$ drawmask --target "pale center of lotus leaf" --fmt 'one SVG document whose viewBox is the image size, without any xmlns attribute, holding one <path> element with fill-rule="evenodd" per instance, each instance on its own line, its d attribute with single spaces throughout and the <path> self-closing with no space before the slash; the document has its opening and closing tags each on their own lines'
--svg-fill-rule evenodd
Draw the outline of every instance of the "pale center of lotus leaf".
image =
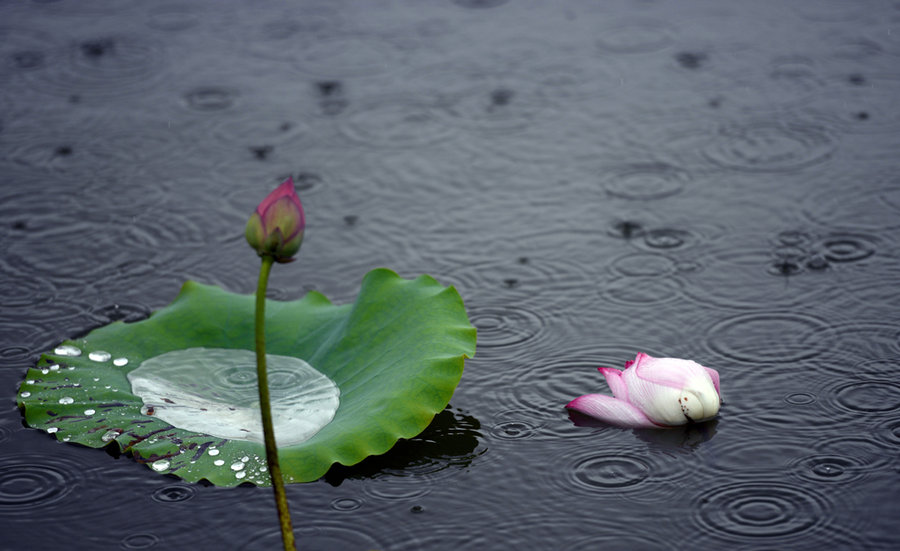
<svg viewBox="0 0 900 551">
<path fill-rule="evenodd" d="M 178 428 L 223 438 L 264 443 L 257 385 L 255 353 L 247 350 L 212 348 L 192 348 L 168 352 L 146 360 L 128 375 L 133 394 L 143 398 L 145 413 L 159 418 Z M 267 354 L 267 368 L 274 428 L 278 447 L 285 447 L 306 441 L 332 420 L 339 405 L 340 390 L 333 381 L 299 358 Z"/>
</svg>

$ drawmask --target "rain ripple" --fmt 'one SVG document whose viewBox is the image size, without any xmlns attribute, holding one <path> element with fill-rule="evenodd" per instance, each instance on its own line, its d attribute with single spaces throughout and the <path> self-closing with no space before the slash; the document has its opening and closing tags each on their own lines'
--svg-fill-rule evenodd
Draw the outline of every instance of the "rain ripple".
<svg viewBox="0 0 900 551">
<path fill-rule="evenodd" d="M 695 244 L 702 239 L 691 231 L 677 228 L 656 228 L 647 230 L 644 234 L 643 242 L 646 246 L 652 249 L 681 249 Z"/>
<path fill-rule="evenodd" d="M 875 432 L 876 436 L 881 440 L 886 448 L 893 449 L 900 447 L 900 418 L 891 419 L 886 422 L 879 425 Z"/>
<path fill-rule="evenodd" d="M 565 506 L 556 501 L 538 511 L 530 510 L 513 512 L 509 504 L 498 505 L 487 515 L 469 520 L 465 525 L 469 530 L 460 530 L 458 525 L 438 524 L 427 529 L 420 529 L 411 539 L 401 541 L 390 547 L 397 550 L 416 551 L 424 549 L 534 549 L 537 542 L 544 542 L 537 547 L 555 551 L 569 551 L 573 549 L 627 549 L 631 551 L 658 551 L 670 548 L 651 535 L 640 533 L 623 533 L 622 524 L 635 521 L 639 516 L 629 511 L 617 510 L 617 515 L 589 515 L 579 519 L 570 509 L 586 507 L 584 502 L 569 502 Z M 453 514 L 460 515 L 459 509 L 472 509 L 467 504 L 457 501 L 457 509 Z M 554 542 L 551 547 L 546 542 Z"/>
<path fill-rule="evenodd" d="M 84 120 L 74 119 L 76 128 L 69 126 L 36 125 L 10 128 L 10 136 L 16 144 L 6 149 L 3 154 L 6 159 L 30 170 L 28 174 L 18 175 L 24 185 L 32 185 L 32 181 L 52 175 L 51 184 L 62 187 L 67 194 L 73 194 L 72 179 L 77 178 L 82 187 L 77 189 L 78 197 L 93 218 L 110 218 L 112 213 L 101 206 L 116 206 L 122 211 L 134 206 L 136 202 L 129 194 L 121 192 L 124 187 L 137 188 L 137 181 L 146 178 L 143 168 L 150 160 L 164 158 L 173 163 L 190 157 L 194 147 L 173 138 L 168 128 L 152 126 L 145 121 L 123 118 L 120 123 L 132 129 L 124 132 L 110 127 L 110 121 L 92 119 Z M 145 191 L 141 205 L 151 201 L 161 201 L 167 190 L 155 180 L 152 185 L 142 187 Z M 68 199 L 67 195 L 62 195 L 63 201 Z M 42 187 L 46 180 L 39 180 Z M 127 172 L 121 169 L 127 165 Z"/>
<path fill-rule="evenodd" d="M 267 59 L 292 60 L 296 51 L 306 47 L 308 38 L 335 33 L 342 23 L 340 12 L 331 6 L 325 4 L 316 6 L 305 6 L 300 18 L 296 10 L 290 10 L 257 24 L 241 25 L 246 34 L 245 40 L 249 51 L 254 55 Z"/>
<path fill-rule="evenodd" d="M 537 116 L 546 108 L 547 100 L 529 75 L 524 75 L 513 72 L 498 72 L 496 67 L 486 67 L 470 64 L 445 64 L 416 69 L 408 77 L 410 85 L 419 89 L 420 93 L 440 98 L 438 113 L 450 124 L 469 129 L 493 134 L 518 131 L 530 125 Z"/>
<path fill-rule="evenodd" d="M 158 250 L 169 251 L 192 247 L 210 247 L 216 244 L 237 239 L 240 235 L 241 222 L 244 217 L 234 213 L 220 212 L 219 216 L 214 217 L 215 223 L 197 218 L 194 211 L 189 207 L 180 206 L 156 209 L 133 216 L 131 222 L 121 234 L 131 244 Z"/>
<path fill-rule="evenodd" d="M 837 524 L 832 513 L 833 505 L 825 496 L 815 489 L 766 479 L 759 479 L 727 484 L 712 488 L 706 488 L 695 497 L 692 512 L 695 524 L 701 532 L 711 536 L 720 537 L 730 542 L 736 540 L 772 547 L 792 548 L 795 541 L 802 540 L 808 545 L 811 538 L 821 544 L 833 544 Z"/>
<path fill-rule="evenodd" d="M 892 446 L 885 446 L 883 442 L 879 440 L 876 433 L 869 430 L 872 425 L 866 424 L 865 430 L 852 433 L 848 435 L 841 434 L 828 436 L 816 440 L 809 450 L 818 455 L 827 455 L 850 456 L 856 464 L 865 465 L 869 472 L 880 471 L 885 475 L 889 468 L 896 465 L 897 459 L 896 449 Z"/>
<path fill-rule="evenodd" d="M 238 91 L 230 88 L 218 86 L 200 86 L 191 89 L 183 95 L 185 105 L 192 110 L 203 112 L 216 112 L 228 110 L 236 103 L 240 95 Z"/>
<path fill-rule="evenodd" d="M 816 483 L 843 483 L 856 481 L 865 476 L 870 467 L 859 458 L 835 454 L 818 454 L 801 457 L 792 462 L 790 468 L 795 475 L 804 480 Z"/>
<path fill-rule="evenodd" d="M 516 347 L 528 342 L 531 347 L 539 346 L 530 341 L 539 341 L 549 325 L 549 321 L 545 313 L 514 305 L 493 306 L 480 303 L 474 303 L 467 308 L 471 323 L 478 329 L 478 348 L 500 349 L 503 354 L 509 354 L 512 347 Z"/>
<path fill-rule="evenodd" d="M 652 163 L 639 163 L 605 169 L 603 185 L 610 195 L 636 200 L 650 200 L 664 198 L 679 193 L 691 180 L 690 174 L 686 171 L 675 166 L 664 163 Z"/>
<path fill-rule="evenodd" d="M 234 533 L 229 533 L 227 528 L 220 525 L 208 525 L 208 529 L 200 531 L 193 528 L 195 521 L 191 515 L 161 512 L 152 509 L 141 515 L 135 515 L 104 527 L 102 537 L 95 536 L 93 541 L 108 543 L 117 542 L 119 549 L 131 550 L 150 549 L 174 549 L 233 548 L 234 540 Z"/>
<path fill-rule="evenodd" d="M 741 476 L 762 476 L 775 471 L 781 471 L 810 454 L 810 444 L 807 438 L 799 438 L 795 435 L 786 434 L 778 438 L 773 438 L 771 429 L 752 426 L 753 433 L 748 434 L 746 430 L 741 435 L 726 446 L 716 447 L 711 450 L 706 450 L 708 465 L 718 473 L 725 475 L 732 473 L 745 473 Z M 729 404 L 729 417 L 735 418 L 734 408 Z"/>
<path fill-rule="evenodd" d="M 0 509 L 6 522 L 20 523 L 24 531 L 42 518 L 37 512 L 48 513 L 57 510 L 64 510 L 70 521 L 77 523 L 109 507 L 115 508 L 122 505 L 121 500 L 109 497 L 108 488 L 101 479 L 114 474 L 102 473 L 85 462 L 87 458 L 82 454 L 60 453 L 57 448 L 52 454 L 24 453 L 9 451 L 0 458 Z"/>
<path fill-rule="evenodd" d="M 167 5 L 153 6 L 149 11 L 147 16 L 146 23 L 149 27 L 160 30 L 167 31 L 181 31 L 196 27 L 199 23 L 206 15 L 199 10 L 188 5 L 169 4 Z"/>
<path fill-rule="evenodd" d="M 755 363 L 778 362 L 794 362 L 819 356 L 831 349 L 837 329 L 831 323 L 814 315 L 791 311 L 773 311 L 740 314 L 717 321 L 700 334 L 709 336 L 702 340 L 711 352 L 739 362 Z"/>
<path fill-rule="evenodd" d="M 0 66 L 5 72 L 14 73 L 20 71 L 30 71 L 44 68 L 47 64 L 48 59 L 59 46 L 52 35 L 25 28 L 9 27 L 0 27 Z"/>
<path fill-rule="evenodd" d="M 99 231 L 96 224 L 73 224 L 56 228 L 54 232 L 43 234 L 41 255 L 34 255 L 32 240 L 19 240 L 10 246 L 7 254 L 19 264 L 46 278 L 57 285 L 68 283 L 81 286 L 86 278 L 104 277 L 113 274 L 123 275 L 132 270 L 145 270 L 147 261 L 146 251 L 124 248 L 115 232 L 107 231 Z M 102 257 L 97 257 L 96 250 L 106 251 Z M 140 257 L 143 263 L 129 264 Z M 88 245 L 92 249 L 89 254 L 86 249 Z"/>
<path fill-rule="evenodd" d="M 581 495 L 597 498 L 601 496 L 614 496 L 630 500 L 657 504 L 680 494 L 683 490 L 681 483 L 692 472 L 681 456 L 667 451 L 657 450 L 650 454 L 643 448 L 618 445 L 613 449 L 604 451 L 591 444 L 580 450 L 569 450 L 550 461 L 561 475 L 552 477 L 550 482 L 558 487 L 554 491 L 576 492 Z"/>
<path fill-rule="evenodd" d="M 9 422 L 4 421 L 0 423 L 0 443 L 7 441 L 11 437 L 15 430 Z"/>
<path fill-rule="evenodd" d="M 345 521 L 338 519 L 306 518 L 302 524 L 294 527 L 295 538 L 304 549 L 334 550 L 339 549 L 386 549 L 392 546 L 380 538 L 384 538 L 384 530 L 377 530 L 367 527 L 381 524 L 367 515 L 368 526 L 350 527 Z M 277 549 L 283 546 L 281 533 L 278 529 L 267 528 L 255 531 L 250 537 L 239 537 L 243 543 L 233 549 L 241 551 L 253 551 L 263 549 Z M 407 531 L 386 519 L 381 522 L 390 525 L 393 539 Z"/>
<path fill-rule="evenodd" d="M 31 510 L 37 509 L 46 510 L 64 499 L 79 484 L 78 466 L 56 459 L 49 463 L 46 457 L 20 454 L 6 456 L 0 459 L 0 509 L 7 517 L 16 515 L 25 516 L 29 515 Z"/>
<path fill-rule="evenodd" d="M 897 325 L 889 322 L 854 320 L 845 321 L 839 320 L 833 324 L 831 334 L 832 346 L 834 350 L 840 350 L 844 358 L 848 358 L 852 361 L 863 358 L 897 358 L 900 354 L 900 336 Z"/>
<path fill-rule="evenodd" d="M 414 198 L 418 204 L 444 197 L 449 199 L 464 194 L 469 183 L 475 181 L 475 177 L 470 167 L 471 161 L 456 148 L 449 148 L 434 149 L 440 154 L 405 154 L 387 155 L 382 152 L 362 159 L 367 170 L 358 185 L 369 187 L 380 196 L 386 197 L 390 202 L 395 204 Z M 428 221 L 433 222 L 435 216 L 441 216 L 444 209 L 436 213 L 434 209 L 421 209 L 426 212 Z M 454 240 L 453 247 L 458 245 Z"/>
<path fill-rule="evenodd" d="M 721 127 L 717 136 L 709 141 L 704 150 L 707 156 L 713 163 L 727 168 L 755 172 L 780 172 L 800 169 L 823 161 L 830 157 L 837 146 L 837 142 L 833 132 L 821 124 L 802 121 L 771 121 L 765 120 L 743 125 L 733 125 Z"/>
<path fill-rule="evenodd" d="M 163 44 L 148 40 L 137 33 L 85 37 L 57 53 L 47 61 L 46 70 L 27 72 L 25 77 L 36 90 L 68 98 L 75 96 L 80 99 L 100 99 L 142 93 L 163 79 L 167 65 L 167 53 Z"/>
<path fill-rule="evenodd" d="M 779 308 L 804 305 L 823 301 L 836 292 L 836 283 L 828 279 L 791 277 L 803 268 L 801 263 L 795 262 L 796 270 L 791 263 L 798 259 L 779 257 L 771 247 L 761 247 L 748 242 L 722 242 L 719 246 L 707 247 L 708 254 L 699 260 L 700 269 L 684 275 L 688 285 L 685 292 L 693 300 L 703 304 L 713 304 L 728 308 L 744 309 Z"/>
<path fill-rule="evenodd" d="M 501 421 L 493 425 L 490 430 L 491 436 L 503 440 L 513 440 L 528 439 L 534 436 L 539 428 L 536 422 L 532 421 L 514 420 Z M 518 415 L 514 411 L 512 415 Z"/>
<path fill-rule="evenodd" d="M 864 187 L 857 182 L 845 182 L 836 187 L 823 187 L 807 195 L 802 202 L 804 214 L 813 221 L 823 223 L 826 227 L 841 228 L 849 231 L 882 233 L 888 230 L 900 228 L 900 181 L 895 175 L 886 175 L 881 178 L 876 178 L 874 182 L 864 182 Z"/>
<path fill-rule="evenodd" d="M 6 314 L 10 314 L 10 309 L 33 308 L 46 304 L 54 299 L 57 295 L 57 291 L 51 283 L 38 277 L 13 276 L 5 270 L 0 269 L 0 306 L 4 309 Z M 34 312 L 28 312 L 29 316 Z"/>
<path fill-rule="evenodd" d="M 169 504 L 187 501 L 194 497 L 197 493 L 196 486 L 184 484 L 173 484 L 157 488 L 151 495 L 151 499 L 156 502 L 164 504 Z"/>
<path fill-rule="evenodd" d="M 900 360 L 893 358 L 877 358 L 875 359 L 867 359 L 860 362 L 853 366 L 852 373 L 857 376 L 870 377 L 889 379 L 900 375 Z"/>
<path fill-rule="evenodd" d="M 390 502 L 409 502 L 414 501 L 430 493 L 433 485 L 424 483 L 421 479 L 412 477 L 393 477 L 389 479 L 383 478 L 366 484 L 363 489 L 364 493 L 372 499 Z"/>
<path fill-rule="evenodd" d="M 592 64 L 587 72 L 583 67 L 566 60 L 547 63 L 543 62 L 535 66 L 530 66 L 529 70 L 539 79 L 540 93 L 561 108 L 567 108 L 574 102 L 585 100 L 594 100 L 600 95 L 608 95 L 614 93 L 622 81 L 615 67 L 609 63 L 601 64 Z M 567 124 L 566 129 L 571 131 L 571 125 Z"/>
<path fill-rule="evenodd" d="M 585 289 L 592 289 L 596 286 L 595 278 L 588 273 L 584 266 L 565 260 L 539 259 L 528 257 L 520 257 L 515 259 L 462 263 L 446 272 L 448 283 L 452 283 L 463 296 L 480 297 L 489 300 L 496 300 L 501 297 L 507 303 L 515 302 L 522 304 L 537 303 L 546 305 L 551 312 L 561 312 L 567 307 L 576 304 L 583 304 L 586 297 Z"/>
<path fill-rule="evenodd" d="M 650 19 L 624 19 L 616 22 L 597 31 L 596 45 L 601 52 L 607 52 L 627 54 L 653 52 L 665 49 L 672 44 L 676 33 L 674 28 L 661 21 Z"/>
<path fill-rule="evenodd" d="M 828 395 L 831 401 L 839 408 L 854 414 L 862 414 L 868 417 L 893 413 L 900 408 L 900 385 L 891 380 L 871 379 L 861 379 L 853 378 L 842 380 L 830 389 Z"/>
<path fill-rule="evenodd" d="M 437 102 L 422 101 L 422 98 L 386 97 L 379 99 L 371 99 L 358 106 L 341 120 L 341 130 L 350 140 L 373 147 L 402 149 L 427 145 L 447 139 L 453 135 L 454 130 L 443 117 L 439 116 Z"/>
<path fill-rule="evenodd" d="M 210 128 L 202 130 L 204 136 L 212 135 L 215 140 L 204 140 L 213 154 L 221 154 L 223 144 L 231 155 L 238 152 L 245 152 L 244 159 L 253 159 L 265 162 L 285 148 L 291 150 L 310 132 L 307 124 L 295 117 L 290 117 L 278 113 L 241 111 L 226 118 L 212 120 Z"/>
<path fill-rule="evenodd" d="M 342 498 L 337 498 L 331 501 L 330 506 L 333 510 L 347 512 L 356 510 L 362 507 L 364 503 L 362 499 L 351 497 L 344 497 Z"/>
<path fill-rule="evenodd" d="M 610 268 L 624 276 L 651 277 L 667 276 L 678 271 L 678 265 L 676 261 L 667 256 L 659 254 L 635 253 L 630 253 L 626 255 L 610 260 Z"/>
<path fill-rule="evenodd" d="M 303 46 L 291 51 L 294 67 L 303 73 L 334 78 L 371 76 L 391 71 L 402 64 L 403 55 L 401 51 L 388 41 L 376 36 L 356 35 L 358 36 L 336 36 L 310 41 Z"/>
</svg>

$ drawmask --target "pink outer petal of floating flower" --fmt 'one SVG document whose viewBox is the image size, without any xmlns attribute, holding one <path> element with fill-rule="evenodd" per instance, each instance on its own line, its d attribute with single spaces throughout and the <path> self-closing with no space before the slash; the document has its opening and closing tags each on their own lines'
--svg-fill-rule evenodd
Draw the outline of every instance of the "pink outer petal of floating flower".
<svg viewBox="0 0 900 551">
<path fill-rule="evenodd" d="M 628 401 L 628 392 L 626 384 L 622 377 L 622 371 L 612 368 L 600 367 L 598 369 L 604 376 L 609 387 L 615 397 L 621 400 Z"/>
<path fill-rule="evenodd" d="M 617 426 L 632 428 L 669 427 L 710 419 L 717 415 L 721 403 L 718 372 L 689 360 L 673 358 L 655 358 L 640 352 L 634 360 L 626 362 L 624 371 L 605 367 L 599 368 L 616 398 L 591 393 L 571 401 L 566 407 L 592 416 Z"/>
<path fill-rule="evenodd" d="M 711 379 L 713 383 L 715 390 L 719 394 L 721 400 L 720 381 L 720 376 L 717 370 L 710 368 L 705 368 Z"/>
<path fill-rule="evenodd" d="M 615 426 L 626 428 L 662 428 L 654 423 L 639 409 L 626 401 L 600 394 L 587 394 L 573 400 L 565 407 L 601 420 Z"/>
</svg>

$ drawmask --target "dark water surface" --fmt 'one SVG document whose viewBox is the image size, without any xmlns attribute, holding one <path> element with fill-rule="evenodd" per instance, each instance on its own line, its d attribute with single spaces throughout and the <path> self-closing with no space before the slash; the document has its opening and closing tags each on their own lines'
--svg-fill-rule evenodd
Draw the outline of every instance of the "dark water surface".
<svg viewBox="0 0 900 551">
<path fill-rule="evenodd" d="M 287 488 L 302 549 L 895 549 L 900 547 L 900 256 L 900 2 L 537 1 L 319 2 L 34 1 L 0 2 L 0 491 L 0 548 L 14 550 L 91 549 L 273 549 L 279 542 L 271 489 L 204 487 L 161 476 L 125 457 L 58 442 L 46 433 L 24 428 L 14 400 L 19 383 L 42 351 L 113 320 L 138 320 L 173 300 L 185 278 L 252 292 L 259 263 L 242 238 L 246 218 L 261 198 L 287 175 L 294 175 L 309 218 L 299 262 L 273 270 L 272 297 L 294 300 L 313 288 L 340 302 L 352 300 L 365 271 L 385 265 L 409 277 L 425 272 L 458 288 L 479 331 L 479 346 L 449 407 L 422 436 L 353 468 L 336 467 L 321 481 Z M 716 423 L 665 432 L 634 432 L 571 419 L 562 406 L 579 394 L 607 391 L 596 366 L 620 366 L 638 352 L 694 359 L 720 371 L 726 403 Z"/>
</svg>

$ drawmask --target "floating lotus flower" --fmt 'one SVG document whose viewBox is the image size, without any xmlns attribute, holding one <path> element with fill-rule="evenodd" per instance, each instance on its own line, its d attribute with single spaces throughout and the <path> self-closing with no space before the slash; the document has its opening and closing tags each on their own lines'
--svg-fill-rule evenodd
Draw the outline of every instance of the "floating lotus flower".
<svg viewBox="0 0 900 551">
<path fill-rule="evenodd" d="M 628 428 L 659 428 L 672 427 L 711 419 L 717 415 L 721 404 L 718 371 L 704 367 L 694 361 L 672 358 L 655 358 L 640 352 L 633 361 L 626 362 L 624 372 L 614 368 L 598 367 L 605 377 L 614 397 L 600 394 L 588 394 L 572 400 L 566 407 L 619 427 Z"/>
</svg>

